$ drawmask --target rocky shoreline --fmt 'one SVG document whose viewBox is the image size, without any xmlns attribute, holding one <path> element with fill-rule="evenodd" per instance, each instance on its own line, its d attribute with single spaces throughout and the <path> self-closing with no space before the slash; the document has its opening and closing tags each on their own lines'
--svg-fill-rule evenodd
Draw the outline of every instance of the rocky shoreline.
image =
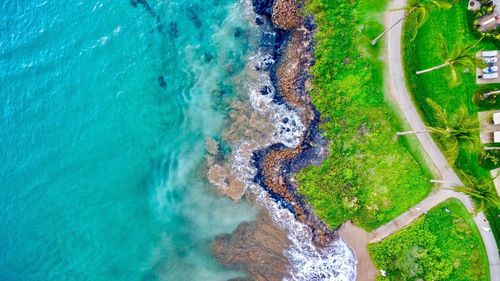
<svg viewBox="0 0 500 281">
<path fill-rule="evenodd" d="M 256 169 L 253 181 L 266 191 L 277 204 L 290 211 L 295 219 L 308 227 L 312 234 L 312 241 L 318 252 L 330 245 L 338 236 L 314 214 L 311 208 L 297 192 L 297 187 L 292 175 L 310 164 L 320 164 L 327 156 L 327 140 L 320 135 L 320 114 L 311 102 L 309 94 L 310 86 L 309 69 L 314 62 L 314 45 L 313 36 L 315 27 L 311 17 L 303 17 L 303 3 L 296 0 L 251 0 L 256 17 L 255 23 L 259 26 L 270 26 L 271 31 L 264 29 L 260 43 L 266 54 L 270 54 L 269 63 L 265 60 L 255 66 L 257 71 L 268 71 L 272 85 L 264 87 L 260 92 L 265 96 L 274 90 L 273 102 L 285 106 L 288 110 L 297 113 L 305 129 L 297 146 L 286 145 L 279 142 L 262 146 L 259 140 L 244 144 L 240 149 L 247 159 L 251 159 Z M 244 268 L 249 274 L 250 280 L 282 280 L 290 274 L 290 262 L 284 254 L 289 244 L 285 231 L 271 220 L 268 215 L 261 214 L 255 222 L 241 224 L 232 234 L 218 237 L 212 245 L 213 254 L 223 265 L 233 268 Z M 218 154 L 217 143 L 207 143 L 207 149 L 210 155 L 208 177 L 220 192 L 237 201 L 245 194 L 250 201 L 254 200 L 251 194 L 245 193 L 245 184 L 228 166 L 214 160 Z M 244 122 L 235 129 L 252 128 L 257 132 L 264 130 L 253 123 L 253 115 L 247 113 L 245 118 L 235 118 Z M 284 117 L 280 123 L 286 124 L 294 121 Z M 282 130 L 290 130 L 283 127 Z"/>
<path fill-rule="evenodd" d="M 272 81 L 277 90 L 277 102 L 282 102 L 292 109 L 298 112 L 306 129 L 299 145 L 294 148 L 289 148 L 280 143 L 274 144 L 265 149 L 254 152 L 253 159 L 258 171 L 254 180 L 260 185 L 280 204 L 292 212 L 296 219 L 308 226 L 313 234 L 314 243 L 321 248 L 327 245 L 335 238 L 334 233 L 313 213 L 310 207 L 297 192 L 297 187 L 292 178 L 293 174 L 310 164 L 319 164 L 326 156 L 326 141 L 320 134 L 319 128 L 320 118 L 319 113 L 311 102 L 307 86 L 309 69 L 314 61 L 313 35 L 314 25 L 311 18 L 302 16 L 303 3 L 292 0 L 260 1 L 253 1 L 256 13 L 271 18 L 274 28 L 286 38 L 281 45 L 276 45 L 274 57 L 279 61 L 271 70 Z"/>
</svg>

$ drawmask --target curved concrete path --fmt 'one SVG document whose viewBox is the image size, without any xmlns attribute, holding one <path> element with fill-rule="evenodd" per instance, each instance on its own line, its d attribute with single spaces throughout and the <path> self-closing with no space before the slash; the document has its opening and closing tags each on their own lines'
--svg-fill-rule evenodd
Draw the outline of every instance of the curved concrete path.
<svg viewBox="0 0 500 281">
<path fill-rule="evenodd" d="M 439 174 L 443 183 L 438 189 L 411 209 L 405 212 L 390 222 L 369 233 L 349 222 L 344 223 L 339 230 L 339 235 L 352 247 L 356 254 L 358 263 L 357 268 L 357 281 L 364 281 L 375 280 L 377 272 L 371 260 L 367 249 L 368 243 L 376 243 L 403 228 L 434 207 L 447 199 L 456 198 L 460 200 L 469 211 L 473 213 L 473 202 L 468 196 L 454 191 L 450 188 L 463 184 L 455 172 L 449 165 L 445 157 L 432 138 L 429 133 L 420 133 L 415 135 L 435 169 Z M 402 33 L 402 23 L 386 34 L 387 38 L 386 55 L 388 88 L 390 95 L 395 101 L 412 131 L 426 131 L 425 125 L 413 103 L 404 78 L 401 47 Z M 497 244 L 492 233 L 491 228 L 482 211 L 473 217 L 474 221 L 478 228 L 487 252 L 489 262 L 491 281 L 500 281 L 500 261 Z M 386 13 L 384 24 L 386 28 L 392 25 L 403 17 L 404 11 L 392 11 Z M 406 0 L 392 0 L 389 5 L 388 10 L 406 6 Z"/>
<path fill-rule="evenodd" d="M 420 131 L 425 130 L 425 126 L 413 103 L 405 82 L 403 70 L 401 46 L 402 34 L 402 25 L 398 25 L 387 34 L 387 64 L 389 73 L 388 78 L 390 81 L 390 91 L 407 122 L 413 131 Z M 428 133 L 418 133 L 417 137 L 427 155 L 441 176 L 442 180 L 448 183 L 448 186 L 452 186 L 463 185 L 461 181 L 455 172 L 448 164 L 444 156 L 432 138 Z M 492 233 L 491 228 L 482 211 L 473 218 L 479 229 L 487 252 L 490 266 L 491 281 L 500 281 L 500 261 L 498 249 L 496 242 Z M 429 207 L 439 201 L 445 201 L 447 196 L 458 198 L 471 212 L 473 209 L 473 204 L 469 197 L 459 193 L 448 190 L 443 192 L 442 189 L 423 200 L 419 205 L 429 203 Z M 393 11 L 387 13 L 385 21 L 385 26 L 389 26 L 404 16 L 404 11 Z M 406 0 L 392 0 L 388 9 L 400 8 L 406 6 Z M 384 226 L 376 230 L 381 236 L 395 232 L 388 230 L 389 226 Z M 411 222 L 413 219 L 402 219 L 403 222 Z M 406 214 L 406 213 L 395 219 L 397 220 Z"/>
<path fill-rule="evenodd" d="M 418 204 L 412 208 L 402 214 L 388 223 L 380 227 L 369 234 L 370 243 L 377 243 L 406 226 L 434 207 L 447 200 L 451 198 L 456 198 L 458 194 L 451 190 L 443 189 L 439 189 L 437 192 L 433 193 L 427 197 Z"/>
</svg>

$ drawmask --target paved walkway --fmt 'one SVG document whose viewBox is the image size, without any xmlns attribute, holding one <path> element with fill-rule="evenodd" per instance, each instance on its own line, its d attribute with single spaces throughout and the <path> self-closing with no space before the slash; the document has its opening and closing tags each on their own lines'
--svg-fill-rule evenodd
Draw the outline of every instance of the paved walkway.
<svg viewBox="0 0 500 281">
<path fill-rule="evenodd" d="M 463 184 L 455 172 L 449 165 L 445 157 L 432 138 L 429 133 L 420 133 L 416 136 L 433 165 L 445 183 L 440 188 L 414 207 L 387 224 L 382 226 L 369 234 L 364 232 L 362 241 L 378 242 L 409 224 L 428 210 L 449 198 L 458 198 L 470 212 L 474 211 L 471 199 L 466 195 L 450 190 L 451 187 Z M 402 60 L 401 44 L 402 34 L 402 24 L 400 24 L 387 33 L 387 63 L 388 67 L 389 91 L 398 106 L 406 121 L 413 131 L 425 131 L 426 128 L 412 101 L 411 97 L 405 83 Z M 473 218 L 479 230 L 488 255 L 491 279 L 493 281 L 500 281 L 500 261 L 497 244 L 492 233 L 491 228 L 482 211 Z M 385 25 L 387 27 L 403 17 L 404 11 L 386 12 Z M 406 6 L 406 0 L 391 0 L 388 10 Z M 348 227 L 352 231 L 344 231 L 341 235 L 347 242 L 354 228 Z M 366 273 L 358 270 L 359 277 L 366 278 Z M 362 268 L 369 268 L 370 265 L 358 264 Z M 357 248 L 361 247 L 358 245 L 352 249 Z"/>
<path fill-rule="evenodd" d="M 403 228 L 418 218 L 423 214 L 427 213 L 429 210 L 450 198 L 455 198 L 460 195 L 456 192 L 446 189 L 439 189 L 438 191 L 430 195 L 414 207 L 399 216 L 388 223 L 382 226 L 370 233 L 369 237 L 370 243 L 375 243 L 379 242 L 385 238 Z"/>
<path fill-rule="evenodd" d="M 389 76 L 391 93 L 393 95 L 405 118 L 412 130 L 421 130 L 425 129 L 425 125 L 416 110 L 406 86 L 403 71 L 401 46 L 402 34 L 402 25 L 399 25 L 388 33 L 387 43 Z M 449 182 L 449 186 L 463 185 L 454 170 L 448 164 L 444 156 L 428 133 L 422 134 L 417 134 L 417 138 L 441 176 L 443 181 Z M 480 231 L 488 255 L 490 266 L 491 280 L 500 281 L 500 260 L 497 245 L 488 222 L 485 217 L 482 211 L 473 218 Z M 400 11 L 387 13 L 386 22 L 387 27 L 394 22 L 402 17 L 404 12 Z M 458 198 L 471 212 L 472 209 L 472 203 L 469 197 L 459 193 L 455 193 L 454 197 Z M 390 5 L 390 9 L 406 6 L 406 0 L 393 0 Z M 490 230 L 486 232 L 484 229 Z"/>
</svg>

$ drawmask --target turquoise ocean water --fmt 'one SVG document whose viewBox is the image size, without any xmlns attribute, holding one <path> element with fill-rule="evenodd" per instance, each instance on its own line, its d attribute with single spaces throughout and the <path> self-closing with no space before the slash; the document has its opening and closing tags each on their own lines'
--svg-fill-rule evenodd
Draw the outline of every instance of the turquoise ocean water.
<svg viewBox="0 0 500 281">
<path fill-rule="evenodd" d="M 48 1 L 5 1 L 0 3 L 0 247 L 0 280 L 226 280 L 243 274 L 222 268 L 210 255 L 210 243 L 215 235 L 231 232 L 240 222 L 254 218 L 256 211 L 245 202 L 236 203 L 217 195 L 204 178 L 205 139 L 219 136 L 227 124 L 227 103 L 233 94 L 232 78 L 242 71 L 249 48 L 245 38 L 246 24 L 237 14 L 243 7 L 233 0 L 149 1 L 150 8 L 128 0 Z"/>
</svg>

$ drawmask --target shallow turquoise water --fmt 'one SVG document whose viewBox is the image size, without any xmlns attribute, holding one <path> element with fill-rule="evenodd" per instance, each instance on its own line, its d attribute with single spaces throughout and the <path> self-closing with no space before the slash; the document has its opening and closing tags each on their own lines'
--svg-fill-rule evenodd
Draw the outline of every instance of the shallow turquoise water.
<svg viewBox="0 0 500 281">
<path fill-rule="evenodd" d="M 150 1 L 151 9 L 159 16 L 158 21 L 139 3 L 136 8 L 127 1 L 3 1 L 0 5 L 0 133 L 0 280 L 223 280 L 243 274 L 221 268 L 210 254 L 210 243 L 215 235 L 232 231 L 241 221 L 253 219 L 256 211 L 244 203 L 234 204 L 228 199 L 219 197 L 205 181 L 202 168 L 206 137 L 218 137 L 226 124 L 227 103 L 233 94 L 232 77 L 242 71 L 244 56 L 249 50 L 245 39 L 246 23 L 233 13 L 242 8 L 232 0 L 188 1 Z"/>
</svg>

